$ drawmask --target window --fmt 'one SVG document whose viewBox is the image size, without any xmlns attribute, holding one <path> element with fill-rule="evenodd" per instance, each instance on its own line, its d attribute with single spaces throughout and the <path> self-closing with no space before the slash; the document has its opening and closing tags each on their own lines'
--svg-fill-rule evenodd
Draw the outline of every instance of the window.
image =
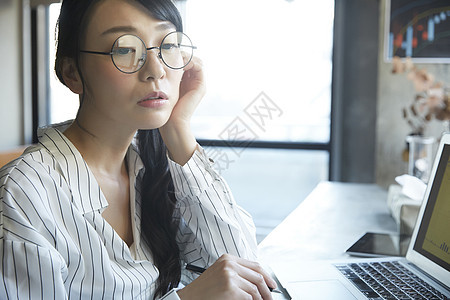
<svg viewBox="0 0 450 300">
<path fill-rule="evenodd" d="M 320 181 L 328 179 L 329 157 L 334 0 L 305 1 L 295 0 L 233 0 L 221 1 L 199 0 L 176 1 L 184 20 L 184 30 L 198 48 L 194 53 L 203 60 L 207 79 L 207 94 L 194 115 L 192 126 L 197 137 L 205 146 L 205 150 L 216 162 L 216 166 L 225 177 L 239 203 L 254 216 L 259 241 L 279 223 Z M 74 118 L 78 104 L 78 98 L 58 82 L 55 75 L 51 75 L 51 122 L 57 122 Z M 60 5 L 56 4 L 50 7 L 50 25 L 55 25 Z M 211 141 L 223 141 L 217 145 L 227 146 L 227 139 L 244 138 L 228 147 L 208 146 Z M 53 70 L 54 52 L 50 56 L 50 66 Z M 54 37 L 54 27 L 50 26 L 50 37 Z M 50 50 L 54 51 L 54 42 L 51 38 Z"/>
<path fill-rule="evenodd" d="M 212 139 L 222 139 L 221 133 L 237 118 L 253 131 L 257 140 L 299 142 L 329 142 L 330 131 L 332 52 L 334 5 L 334 0 L 309 1 L 261 0 L 230 0 L 224 1 L 188 0 L 182 2 L 181 10 L 184 15 L 185 31 L 199 48 L 196 53 L 204 62 L 208 80 L 208 93 L 199 108 L 193 121 L 193 126 L 199 138 Z M 243 117 L 261 93 L 272 102 L 271 111 L 262 109 L 261 113 L 273 113 L 273 118 L 261 126 Z"/>
<path fill-rule="evenodd" d="M 252 0 L 232 0 L 224 1 L 189 0 L 178 2 L 184 18 L 185 31 L 197 46 L 196 54 L 204 61 L 207 77 L 208 93 L 200 105 L 193 120 L 193 129 L 199 139 L 223 139 L 225 130 L 231 125 L 239 125 L 250 130 L 248 138 L 265 141 L 304 142 L 328 143 L 330 134 L 331 83 L 332 61 L 332 43 L 334 4 L 333 0 L 305 1 L 268 0 L 264 1 Z M 61 4 L 51 4 L 50 9 L 50 50 L 51 122 L 58 122 L 74 117 L 78 104 L 78 98 L 60 84 L 53 72 L 55 45 L 55 25 Z M 255 105 L 265 103 L 266 107 L 259 110 L 259 114 L 271 114 L 270 118 L 258 119 Z"/>
</svg>

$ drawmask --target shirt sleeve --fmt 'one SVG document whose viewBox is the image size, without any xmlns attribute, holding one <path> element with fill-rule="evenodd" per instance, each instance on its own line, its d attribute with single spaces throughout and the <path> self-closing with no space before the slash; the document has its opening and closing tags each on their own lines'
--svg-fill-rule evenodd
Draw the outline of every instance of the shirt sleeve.
<svg viewBox="0 0 450 300">
<path fill-rule="evenodd" d="M 16 177 L 4 182 L 0 189 L 0 267 L 2 274 L 0 282 L 0 299 L 67 299 L 64 279 L 67 274 L 67 268 L 62 257 L 50 244 L 45 236 L 38 232 L 32 223 L 39 223 L 40 219 L 48 219 L 49 214 L 39 214 L 45 211 L 45 207 L 33 204 L 30 199 L 36 198 L 38 187 L 30 188 L 25 176 Z M 44 230 L 50 232 L 54 229 L 40 222 Z"/>
<path fill-rule="evenodd" d="M 216 261 L 221 255 L 226 253 L 252 260 L 256 259 L 257 246 L 255 228 L 252 218 L 246 211 L 236 204 L 228 186 L 224 180 L 213 168 L 213 162 L 208 159 L 203 149 L 199 145 L 190 160 L 183 167 L 169 159 L 169 166 L 174 183 L 180 216 L 180 228 L 177 238 L 180 247 L 182 258 L 185 263 L 191 263 L 206 268 Z"/>
</svg>

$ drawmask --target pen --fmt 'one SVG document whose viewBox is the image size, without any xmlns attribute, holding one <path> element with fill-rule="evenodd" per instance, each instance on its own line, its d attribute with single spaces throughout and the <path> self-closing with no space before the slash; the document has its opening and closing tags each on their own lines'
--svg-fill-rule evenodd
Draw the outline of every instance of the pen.
<svg viewBox="0 0 450 300">
<path fill-rule="evenodd" d="M 198 274 L 202 274 L 206 269 L 201 267 L 190 264 L 188 264 L 185 266 L 186 270 L 189 270 Z M 279 290 L 268 287 L 270 291 L 276 293 L 281 293 L 279 294 L 283 293 Z"/>
</svg>

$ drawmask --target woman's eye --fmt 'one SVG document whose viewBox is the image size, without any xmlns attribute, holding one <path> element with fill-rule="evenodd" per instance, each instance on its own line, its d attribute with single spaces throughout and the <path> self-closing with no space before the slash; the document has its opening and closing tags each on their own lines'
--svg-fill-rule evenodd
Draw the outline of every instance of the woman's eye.
<svg viewBox="0 0 450 300">
<path fill-rule="evenodd" d="M 124 55 L 131 54 L 136 52 L 136 50 L 132 48 L 117 48 L 113 50 L 114 54 L 119 55 Z"/>
<path fill-rule="evenodd" d="M 165 43 L 161 45 L 161 50 L 167 50 L 165 51 L 169 50 L 178 49 L 179 47 L 179 45 L 175 43 Z"/>
</svg>

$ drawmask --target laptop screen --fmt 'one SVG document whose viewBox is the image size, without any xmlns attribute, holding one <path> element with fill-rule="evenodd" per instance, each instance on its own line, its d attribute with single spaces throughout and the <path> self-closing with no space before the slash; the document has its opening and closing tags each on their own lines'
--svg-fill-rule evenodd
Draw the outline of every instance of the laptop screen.
<svg viewBox="0 0 450 300">
<path fill-rule="evenodd" d="M 422 220 L 414 246 L 414 250 L 418 252 L 450 272 L 450 159 L 450 145 L 445 144 L 443 148 L 431 189 L 428 201 Z"/>
</svg>

